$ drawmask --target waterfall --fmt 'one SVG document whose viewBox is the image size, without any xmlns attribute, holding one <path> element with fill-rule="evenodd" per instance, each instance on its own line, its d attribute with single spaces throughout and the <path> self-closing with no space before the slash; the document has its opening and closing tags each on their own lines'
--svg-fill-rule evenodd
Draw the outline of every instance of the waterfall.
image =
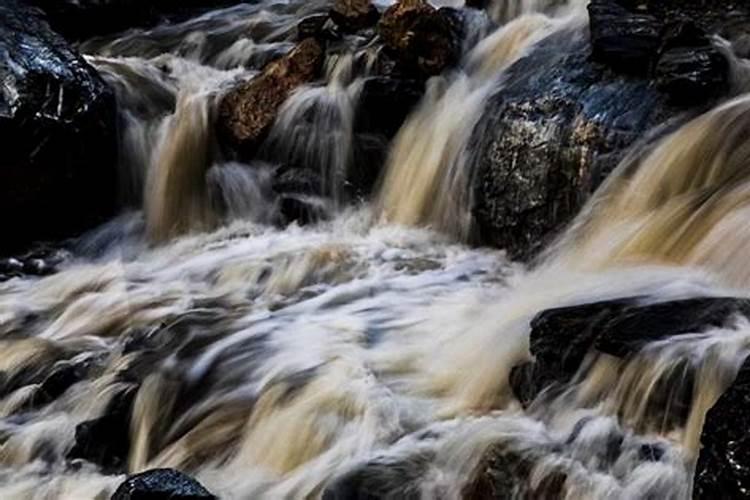
<svg viewBox="0 0 750 500">
<path fill-rule="evenodd" d="M 108 499 L 126 474 L 166 467 L 190 473 L 221 499 L 331 499 L 367 491 L 377 498 L 453 499 L 503 497 L 493 486 L 507 484 L 509 498 L 634 499 L 689 499 L 706 414 L 736 377 L 750 351 L 750 320 L 739 316 L 637 346 L 622 356 L 591 347 L 566 381 L 546 387 L 525 402 L 512 385 L 533 362 L 534 332 L 547 314 L 588 306 L 649 308 L 684 300 L 750 296 L 746 249 L 750 244 L 750 98 L 742 84 L 747 62 L 734 61 L 737 95 L 698 116 L 674 124 L 631 151 L 571 225 L 533 267 L 510 261 L 503 250 L 468 246 L 472 231 L 473 139 L 487 100 L 502 90 L 507 69 L 549 35 L 585 23 L 584 1 L 491 1 L 488 10 L 500 25 L 468 50 L 457 68 L 429 79 L 426 92 L 392 141 L 374 199 L 353 204 L 346 175 L 357 166 L 355 127 L 365 80 L 374 74 L 372 40 L 354 34 L 331 40 L 321 80 L 300 85 L 285 101 L 252 159 L 239 159 L 222 148 L 215 134 L 218 102 L 228 90 L 256 76 L 265 64 L 292 49 L 299 20 L 328 10 L 328 1 L 262 0 L 204 14 L 195 19 L 83 42 L 80 47 L 116 93 L 119 113 L 119 167 L 123 214 L 74 241 L 72 258 L 55 274 L 41 278 L 23 277 L 0 282 L 0 499 Z M 322 180 L 304 196 L 323 199 L 330 218 L 313 223 L 283 225 L 276 174 L 295 168 L 313 170 Z M 571 329 L 554 358 L 563 360 L 594 327 L 565 321 L 547 329 Z M 477 473 L 489 469 L 496 484 L 482 485 Z M 94 453 L 80 443 L 91 431 Z M 594 321 L 604 312 L 596 310 L 583 319 Z"/>
</svg>

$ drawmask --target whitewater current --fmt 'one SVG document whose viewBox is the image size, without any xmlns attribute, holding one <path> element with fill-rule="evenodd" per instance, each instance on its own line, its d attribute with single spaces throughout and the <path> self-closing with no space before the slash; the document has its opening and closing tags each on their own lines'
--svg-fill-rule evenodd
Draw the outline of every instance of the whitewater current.
<svg viewBox="0 0 750 500">
<path fill-rule="evenodd" d="M 335 480 L 365 464 L 395 465 L 402 473 L 389 479 L 392 498 L 459 499 L 488 448 L 498 445 L 526 461 L 534 486 L 564 474 L 561 499 L 688 499 L 704 416 L 735 375 L 750 349 L 750 324 L 738 320 L 733 326 L 654 343 L 625 363 L 603 355 L 585 366 L 563 394 L 523 410 L 508 383 L 511 368 L 529 359 L 529 321 L 544 309 L 633 296 L 645 304 L 692 297 L 750 296 L 745 251 L 750 235 L 742 222 L 750 209 L 748 136 L 750 132 L 750 98 L 738 95 L 625 161 L 542 262 L 532 268 L 508 260 L 503 251 L 465 245 L 472 224 L 469 138 L 489 94 L 501 84 L 503 70 L 549 33 L 585 22 L 585 2 L 497 2 L 488 9 L 499 27 L 477 21 L 475 46 L 466 46 L 461 70 L 430 80 L 426 94 L 394 139 L 377 195 L 370 203 L 344 200 L 341 174 L 352 161 L 351 128 L 364 75 L 352 70 L 378 56 L 365 39 L 349 36 L 342 52 L 327 56 L 325 82 L 302 87 L 285 103 L 257 162 L 249 166 L 223 157 L 212 130 L 217 105 L 223 93 L 293 47 L 296 23 L 307 15 L 327 10 L 327 1 L 263 1 L 208 13 L 193 20 L 86 42 L 80 48 L 117 92 L 120 128 L 119 163 L 122 215 L 77 240 L 59 273 L 45 278 L 17 278 L 0 284 L 0 371 L 8 389 L 0 399 L 0 499 L 107 499 L 125 476 L 68 457 L 78 424 L 100 417 L 123 394 L 133 398 L 126 469 L 130 473 L 158 467 L 178 468 L 194 476 L 221 499 L 319 498 Z M 316 224 L 279 227 L 279 207 L 270 185 L 276 167 L 293 156 L 323 169 L 326 195 L 312 201 L 328 216 Z M 648 426 L 641 402 L 686 358 L 695 370 L 694 401 L 684 426 Z M 10 383 L 67 366 L 78 366 L 86 375 L 49 404 L 39 404 L 40 384 Z M 300 115 L 321 117 L 312 129 L 294 127 Z M 643 457 L 644 446 L 660 449 L 660 457 Z M 620 442 L 614 457 L 610 442 Z"/>
</svg>

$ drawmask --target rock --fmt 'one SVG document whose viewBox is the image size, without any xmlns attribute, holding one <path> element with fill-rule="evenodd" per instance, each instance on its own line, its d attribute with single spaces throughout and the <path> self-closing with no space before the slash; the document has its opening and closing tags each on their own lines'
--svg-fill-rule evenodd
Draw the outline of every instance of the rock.
<svg viewBox="0 0 750 500">
<path fill-rule="evenodd" d="M 316 78 L 322 64 L 324 54 L 321 44 L 313 38 L 308 38 L 301 42 L 288 54 L 282 58 L 267 65 L 259 75 L 229 91 L 222 100 L 219 107 L 219 126 L 221 135 L 232 145 L 245 154 L 251 155 L 265 136 L 276 118 L 278 110 L 290 94 L 299 86 Z"/>
<path fill-rule="evenodd" d="M 750 317 L 750 300 L 731 298 L 698 298 L 643 305 L 638 297 L 547 310 L 537 315 L 531 323 L 530 348 L 534 360 L 514 369 L 511 375 L 511 386 L 522 404 L 527 405 L 546 388 L 561 387 L 572 379 L 582 364 L 586 355 L 593 350 L 620 358 L 628 358 L 650 343 L 667 338 L 729 325 L 738 316 Z"/>
<path fill-rule="evenodd" d="M 370 0 L 334 0 L 333 5 L 330 10 L 329 14 L 331 19 L 345 32 L 353 33 L 366 28 L 374 26 L 378 21 L 379 17 L 379 13 Z"/>
<path fill-rule="evenodd" d="M 432 76 L 440 73 L 457 62 L 461 54 L 461 39 L 454 31 L 454 24 L 445 13 L 437 10 L 424 0 L 400 0 L 385 11 L 378 24 L 377 30 L 384 44 L 395 56 L 407 73 L 413 73 L 425 76 Z"/>
<path fill-rule="evenodd" d="M 418 500 L 423 497 L 421 490 L 422 481 L 433 457 L 430 453 L 423 453 L 400 459 L 379 459 L 366 463 L 343 475 L 326 488 L 322 496 L 322 500 L 384 500 L 391 499 Z"/>
<path fill-rule="evenodd" d="M 297 26 L 297 30 L 298 40 L 301 41 L 307 38 L 314 38 L 321 41 L 336 40 L 340 38 L 337 27 L 327 14 L 315 14 L 302 19 Z"/>
<path fill-rule="evenodd" d="M 711 41 L 707 34 L 691 22 L 680 23 L 666 39 L 655 69 L 655 77 L 659 88 L 670 95 L 671 99 L 677 103 L 689 104 L 708 100 L 729 91 L 729 61 Z"/>
<path fill-rule="evenodd" d="M 426 88 L 423 81 L 415 79 L 384 77 L 373 77 L 365 80 L 361 93 L 355 123 L 355 130 L 359 133 L 365 133 L 382 136 L 391 139 L 395 136 L 401 126 L 420 100 Z"/>
<path fill-rule="evenodd" d="M 661 42 L 660 38 L 662 27 L 661 22 L 651 15 L 632 12 L 622 6 L 615 0 L 593 0 L 588 6 L 590 22 L 592 53 L 594 59 L 622 71 L 644 74 L 648 72 L 651 66 L 656 59 Z"/>
<path fill-rule="evenodd" d="M 44 22 L 37 11 L 16 0 L 7 0 L 0 4 L 0 114 L 0 134 L 3 138 L 3 153 L 0 162 L 0 213 L 4 214 L 0 228 L 5 236 L 0 239 L 0 253 L 8 253 L 40 240 L 50 240 L 74 236 L 114 214 L 116 195 L 116 170 L 115 103 L 113 94 L 96 72 Z"/>
<path fill-rule="evenodd" d="M 750 436 L 747 431 L 750 426 L 750 363 L 746 361 L 734 382 L 709 411 L 706 416 L 701 437 L 701 449 L 696 467 L 693 498 L 703 500 L 745 498 L 750 490 Z"/>
<path fill-rule="evenodd" d="M 472 210 L 475 223 L 477 243 L 504 248 L 513 259 L 530 260 L 574 217 L 590 196 L 636 142 L 649 139 L 643 132 L 670 122 L 670 118 L 683 115 L 684 109 L 671 104 L 668 97 L 656 89 L 648 79 L 617 73 L 588 59 L 589 45 L 585 32 L 570 30 L 556 33 L 541 42 L 525 57 L 513 64 L 505 71 L 504 84 L 487 102 L 473 134 L 472 152 L 474 203 Z"/>
<path fill-rule="evenodd" d="M 130 476 L 120 485 L 112 496 L 110 500 L 215 500 L 218 499 L 202 486 L 199 482 L 183 473 L 172 469 L 155 469 Z"/>
<path fill-rule="evenodd" d="M 137 391 L 132 388 L 119 394 L 114 397 L 101 417 L 78 424 L 75 431 L 75 443 L 67 455 L 67 459 L 83 459 L 102 467 L 105 471 L 118 473 L 125 470 L 130 449 L 130 418 L 134 399 Z"/>
</svg>

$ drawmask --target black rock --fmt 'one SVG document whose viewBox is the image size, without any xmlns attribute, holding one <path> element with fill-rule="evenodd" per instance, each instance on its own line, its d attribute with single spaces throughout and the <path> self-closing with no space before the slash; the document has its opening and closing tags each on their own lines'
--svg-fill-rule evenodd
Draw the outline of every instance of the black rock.
<svg viewBox="0 0 750 500">
<path fill-rule="evenodd" d="M 530 260 L 575 216 L 589 197 L 616 166 L 634 144 L 648 140 L 645 131 L 661 125 L 684 112 L 684 108 L 676 107 L 645 78 L 615 73 L 610 68 L 590 62 L 588 35 L 580 29 L 558 32 L 539 43 L 528 55 L 510 66 L 504 76 L 504 84 L 485 104 L 483 113 L 473 133 L 474 140 L 469 149 L 472 153 L 474 204 L 472 208 L 478 243 L 505 249 L 513 259 Z"/>
<path fill-rule="evenodd" d="M 58 239 L 75 235 L 112 215 L 115 211 L 116 187 L 115 157 L 116 153 L 115 120 L 115 103 L 113 94 L 96 72 L 51 29 L 36 10 L 17 0 L 6 0 L 0 4 L 0 132 L 3 139 L 3 153 L 0 160 L 0 212 L 4 214 L 0 228 L 6 236 L 0 240 L 0 252 L 9 252 L 26 247 L 34 241 Z"/>
<path fill-rule="evenodd" d="M 707 414 L 705 420 L 701 437 L 701 451 L 697 462 L 694 483 L 693 498 L 702 500 L 747 498 L 747 493 L 750 489 L 750 435 L 747 431 L 750 426 L 750 363 L 745 362 L 734 382 Z"/>
<path fill-rule="evenodd" d="M 646 74 L 656 59 L 661 42 L 660 36 L 663 26 L 657 18 L 651 15 L 632 12 L 625 8 L 615 0 L 593 0 L 588 6 L 590 22 L 592 52 L 594 59 L 605 64 L 623 71 L 639 74 Z"/>
<path fill-rule="evenodd" d="M 432 455 L 428 453 L 424 453 L 401 459 L 388 459 L 374 460 L 360 466 L 338 478 L 326 488 L 322 496 L 323 500 L 385 500 L 392 499 L 417 500 L 422 498 L 421 489 L 421 482 L 429 465 Z"/>
<path fill-rule="evenodd" d="M 593 350 L 621 358 L 626 358 L 635 354 L 647 344 L 667 338 L 689 333 L 698 333 L 708 329 L 726 326 L 739 316 L 750 317 L 750 300 L 731 298 L 698 298 L 643 305 L 638 297 L 548 310 L 537 315 L 531 323 L 530 350 L 535 360 L 515 368 L 511 374 L 511 386 L 522 404 L 529 405 L 544 389 L 561 387 L 572 379 L 581 366 L 586 356 Z M 687 367 L 678 367 L 673 375 L 689 383 L 690 379 Z"/>
<path fill-rule="evenodd" d="M 154 469 L 138 474 L 132 475 L 120 485 L 112 496 L 110 500 L 215 500 L 218 499 L 202 486 L 198 481 L 179 471 L 171 469 Z"/>
<path fill-rule="evenodd" d="M 380 135 L 390 139 L 394 137 L 404 122 L 421 98 L 425 90 L 425 85 L 423 81 L 415 79 L 386 77 L 387 76 L 369 78 L 364 82 L 360 97 L 355 124 L 355 132 Z"/>
<path fill-rule="evenodd" d="M 677 103 L 692 104 L 709 100 L 728 91 L 729 87 L 729 62 L 716 46 L 707 40 L 701 45 L 673 46 L 665 49 L 660 56 L 655 69 L 655 75 L 658 87 L 663 91 L 669 94 L 671 99 Z"/>
<path fill-rule="evenodd" d="M 114 397 L 101 417 L 81 423 L 75 429 L 75 443 L 67 455 L 68 459 L 83 459 L 98 465 L 108 472 L 120 473 L 127 467 L 127 460 L 130 449 L 130 422 L 134 398 L 136 393 L 135 388 L 123 392 Z"/>
</svg>

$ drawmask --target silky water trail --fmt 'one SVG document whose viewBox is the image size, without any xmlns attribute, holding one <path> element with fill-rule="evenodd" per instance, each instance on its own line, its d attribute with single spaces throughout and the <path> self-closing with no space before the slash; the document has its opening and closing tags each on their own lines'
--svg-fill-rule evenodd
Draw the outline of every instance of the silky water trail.
<svg viewBox="0 0 750 500">
<path fill-rule="evenodd" d="M 99 417 L 115 397 L 134 390 L 127 472 L 170 466 L 194 475 L 221 498 L 318 498 L 335 479 L 369 462 L 420 470 L 406 485 L 393 484 L 395 497 L 458 498 L 488 447 L 500 446 L 530 463 L 530 476 L 537 485 L 563 474 L 565 498 L 689 498 L 703 416 L 742 364 L 750 345 L 750 325 L 744 324 L 653 343 L 625 364 L 603 356 L 589 364 L 559 396 L 522 410 L 507 384 L 511 368 L 529 358 L 529 322 L 540 310 L 636 295 L 647 303 L 699 296 L 747 296 L 750 277 L 742 264 L 749 232 L 742 221 L 750 209 L 747 132 L 750 128 L 750 99 L 740 95 L 625 160 L 568 231 L 533 270 L 507 260 L 502 251 L 471 248 L 461 243 L 471 229 L 469 136 L 491 87 L 502 84 L 502 71 L 546 34 L 582 21 L 581 1 L 548 15 L 533 12 L 538 2 L 519 2 L 515 17 L 465 55 L 461 71 L 433 80 L 427 94 L 394 141 L 380 191 L 373 204 L 346 208 L 336 202 L 340 171 L 351 156 L 347 140 L 360 86 L 349 70 L 354 57 L 370 57 L 354 40 L 352 54 L 327 60 L 327 83 L 301 89 L 286 103 L 269 138 L 268 150 L 308 159 L 327 169 L 330 220 L 310 226 L 278 228 L 270 185 L 274 160 L 249 166 L 223 160 L 210 131 L 218 97 L 234 80 L 252 77 L 254 64 L 288 49 L 296 21 L 324 4 L 267 2 L 214 12 L 190 22 L 83 44 L 90 60 L 116 89 L 120 106 L 122 200 L 130 211 L 81 239 L 72 258 L 58 274 L 42 279 L 16 279 L 0 284 L 0 369 L 6 381 L 21 380 L 33 373 L 69 365 L 86 366 L 86 376 L 49 404 L 34 405 L 40 386 L 8 383 L 0 403 L 0 499 L 106 499 L 122 479 L 82 460 L 67 461 L 78 423 Z M 653 428 L 639 405 L 686 359 L 694 369 L 694 401 L 683 427 Z M 312 108 L 329 111 L 331 140 L 283 136 L 296 115 Z M 642 457 L 644 445 L 662 449 L 659 459 Z M 614 457 L 608 442 L 621 442 Z"/>
</svg>

